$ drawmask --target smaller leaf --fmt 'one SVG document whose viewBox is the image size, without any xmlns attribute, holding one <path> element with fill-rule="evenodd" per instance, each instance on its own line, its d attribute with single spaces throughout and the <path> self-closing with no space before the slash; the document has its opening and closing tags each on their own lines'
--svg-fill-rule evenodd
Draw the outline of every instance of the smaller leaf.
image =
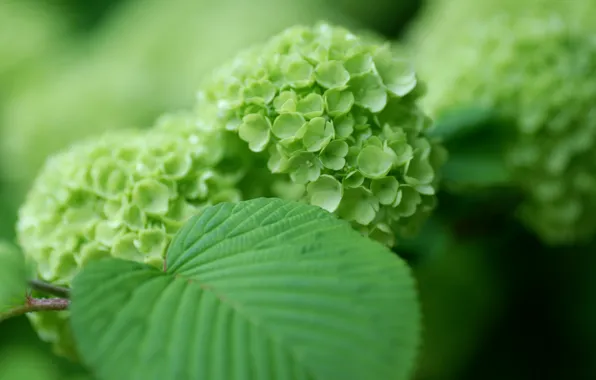
<svg viewBox="0 0 596 380">
<path fill-rule="evenodd" d="M 16 247 L 4 242 L 0 242 L 0 312 L 3 312 L 13 307 L 24 303 L 27 289 L 28 271 L 24 256 Z"/>
</svg>

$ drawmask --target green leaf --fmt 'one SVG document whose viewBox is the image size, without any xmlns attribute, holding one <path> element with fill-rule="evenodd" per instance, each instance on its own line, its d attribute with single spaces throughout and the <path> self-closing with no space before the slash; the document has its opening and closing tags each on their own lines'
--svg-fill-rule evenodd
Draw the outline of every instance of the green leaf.
<svg viewBox="0 0 596 380">
<path fill-rule="evenodd" d="M 65 371 L 60 371 L 61 366 L 57 366 L 57 362 L 56 358 L 45 351 L 43 346 L 40 348 L 29 339 L 29 334 L 23 334 L 24 329 L 18 328 L 15 331 L 13 326 L 13 331 L 22 334 L 21 340 L 13 339 L 3 336 L 3 344 L 0 353 L 0 379 L 5 380 L 16 380 L 20 379 L 33 380 L 73 380 L 76 378 L 63 376 Z M 4 328 L 5 331 L 9 329 Z"/>
<path fill-rule="evenodd" d="M 0 242 L 0 312 L 4 312 L 13 307 L 24 303 L 27 289 L 28 269 L 23 255 L 16 247 L 4 242 Z"/>
<path fill-rule="evenodd" d="M 446 164 L 441 169 L 441 177 L 450 187 L 459 188 L 468 188 L 485 187 L 505 185 L 511 182 L 511 174 L 507 167 L 501 154 L 485 152 L 485 154 L 478 154 L 475 152 L 455 152 L 450 157 Z"/>
<path fill-rule="evenodd" d="M 468 105 L 469 106 L 456 107 L 442 113 L 437 119 L 435 126 L 429 132 L 429 136 L 440 139 L 446 142 L 464 137 L 477 132 L 490 126 L 497 116 L 493 110 L 478 106 Z"/>
<path fill-rule="evenodd" d="M 318 207 L 291 201 L 260 198 L 235 204 L 223 203 L 208 208 L 190 220 L 176 236 L 168 251 L 167 269 L 163 271 L 141 264 L 112 258 L 90 263 L 74 280 L 71 307 L 73 331 L 83 360 L 101 380 L 184 379 L 236 380 L 280 380 L 285 379 L 346 380 L 374 379 L 405 380 L 411 375 L 419 339 L 419 312 L 413 280 L 405 263 L 382 245 L 362 236 L 345 222 Z"/>
<path fill-rule="evenodd" d="M 509 144 L 515 136 L 514 125 L 490 110 L 472 105 L 472 106 L 457 108 L 443 114 L 432 132 L 434 136 L 443 140 L 446 148 L 449 152 L 449 158 L 441 169 L 441 177 L 445 185 L 456 191 L 463 191 L 512 184 L 511 173 L 506 165 L 505 157 Z"/>
</svg>

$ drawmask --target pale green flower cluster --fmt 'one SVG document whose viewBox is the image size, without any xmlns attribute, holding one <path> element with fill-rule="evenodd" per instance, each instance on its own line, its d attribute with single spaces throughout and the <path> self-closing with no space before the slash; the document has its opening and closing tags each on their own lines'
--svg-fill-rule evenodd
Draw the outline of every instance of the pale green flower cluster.
<svg viewBox="0 0 596 380">
<path fill-rule="evenodd" d="M 197 113 L 203 127 L 230 131 L 243 140 L 253 154 L 266 158 L 268 168 L 275 178 L 288 178 L 298 196 L 353 223 L 357 229 L 390 245 L 395 244 L 395 239 L 415 231 L 434 206 L 438 168 L 444 159 L 444 151 L 424 135 L 433 123 L 416 104 L 421 94 L 421 85 L 410 62 L 393 51 L 390 45 L 379 43 L 371 38 L 360 38 L 345 29 L 325 24 L 319 24 L 314 27 L 299 26 L 288 29 L 261 45 L 243 52 L 213 75 L 199 91 Z"/>
<path fill-rule="evenodd" d="M 596 68 L 596 30 L 585 22 L 585 2 L 563 2 L 544 1 L 513 7 L 510 2 L 505 2 L 500 10 L 490 13 L 478 10 L 476 16 L 468 9 L 462 11 L 465 17 L 457 12 L 463 6 L 457 1 L 441 6 L 440 12 L 417 30 L 418 61 L 424 68 L 424 73 L 434 87 L 430 86 L 426 104 L 434 117 L 455 107 L 478 106 L 495 110 L 516 124 L 517 134 L 504 156 L 516 182 L 525 192 L 526 200 L 520 211 L 521 218 L 545 241 L 554 244 L 578 242 L 593 237 L 596 232 L 596 154 L 593 150 L 596 146 L 596 82 L 593 78 Z M 455 29 L 449 28 L 456 23 L 460 26 Z"/>
<path fill-rule="evenodd" d="M 99 139 L 84 141 L 50 158 L 35 182 L 20 212 L 18 226 L 18 240 L 26 255 L 36 263 L 39 278 L 55 284 L 69 286 L 74 275 L 89 261 L 108 256 L 145 263 L 161 268 L 169 242 L 185 221 L 204 207 L 223 201 L 238 202 L 242 197 L 235 184 L 238 177 L 229 172 L 221 173 L 213 168 L 223 155 L 222 145 L 205 134 L 201 140 L 190 140 L 179 136 L 162 134 L 157 131 L 143 132 L 132 130 L 122 130 L 105 135 Z M 74 356 L 67 322 L 68 312 L 55 313 L 35 313 L 30 315 L 30 319 L 43 339 L 54 343 L 57 352 L 70 356 Z M 162 117 L 159 124 L 164 125 L 187 123 L 191 120 L 180 114 Z"/>
<path fill-rule="evenodd" d="M 37 260 L 40 279 L 56 283 L 69 284 L 73 274 L 89 260 L 108 255 L 160 266 L 169 240 L 189 216 L 196 214 L 201 208 L 222 201 L 238 201 L 241 195 L 234 187 L 235 177 L 211 169 L 221 156 L 221 146 L 216 143 L 198 142 L 159 133 L 142 133 L 131 130 L 124 130 L 74 145 L 71 149 L 50 158 L 35 183 L 20 213 L 18 227 L 20 244 L 27 253 Z M 181 122 L 174 117 L 166 122 Z"/>
</svg>

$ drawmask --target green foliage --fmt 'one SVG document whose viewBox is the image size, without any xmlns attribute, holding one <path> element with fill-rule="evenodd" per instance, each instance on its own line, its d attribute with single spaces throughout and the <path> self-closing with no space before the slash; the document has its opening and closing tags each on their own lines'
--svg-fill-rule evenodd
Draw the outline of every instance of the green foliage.
<svg viewBox="0 0 596 380">
<path fill-rule="evenodd" d="M 438 379 L 451 380 L 460 379 L 463 371 L 501 315 L 504 302 L 502 279 L 498 277 L 498 273 L 492 266 L 491 257 L 495 252 L 478 243 L 450 241 L 444 250 L 415 268 L 414 273 L 418 285 L 421 307 L 424 318 L 423 345 L 417 379 Z"/>
<path fill-rule="evenodd" d="M 28 275 L 27 268 L 24 257 L 17 248 L 6 242 L 0 241 L 0 278 L 2 282 L 0 286 L 0 312 L 5 311 L 12 307 L 23 303 L 26 295 Z"/>
<path fill-rule="evenodd" d="M 250 379 L 407 379 L 411 373 L 418 344 L 419 317 L 413 282 L 406 264 L 381 245 L 361 236 L 346 223 L 317 207 L 290 201 L 260 198 L 235 204 L 225 203 L 210 207 L 191 219 L 175 238 L 169 249 L 164 270 L 133 262 L 113 259 L 91 263 L 75 278 L 72 308 L 72 325 L 83 358 L 104 380 L 119 379 L 169 378 Z"/>
<path fill-rule="evenodd" d="M 50 283 L 69 286 L 73 277 L 87 262 L 109 256 L 146 263 L 160 268 L 163 264 L 163 257 L 171 239 L 187 219 L 206 206 L 223 201 L 235 201 L 240 199 L 240 193 L 234 188 L 235 176 L 212 169 L 212 165 L 222 155 L 221 146 L 206 136 L 200 140 L 190 141 L 178 136 L 129 130 L 124 130 L 117 133 L 107 134 L 100 139 L 84 141 L 49 159 L 41 172 L 21 209 L 17 229 L 19 242 L 27 257 L 36 263 L 39 278 Z M 28 315 L 44 339 L 54 343 L 57 351 L 73 356 L 66 322 L 69 312 Z M 189 122 L 183 115 L 163 116 L 159 123 L 172 124 Z"/>
<path fill-rule="evenodd" d="M 63 22 L 57 9 L 47 4 L 41 4 L 32 0 L 22 0 L 18 1 L 0 1 L 0 58 L 0 101 L 9 96 L 15 88 L 25 82 L 34 81 L 46 67 L 38 64 L 38 60 L 44 60 L 51 51 L 67 41 L 66 34 L 68 28 Z"/>
<path fill-rule="evenodd" d="M 162 113 L 192 106 L 198 84 L 211 70 L 237 51 L 297 22 L 308 22 L 313 18 L 327 17 L 346 24 L 351 22 L 331 12 L 317 0 L 253 0 L 249 1 L 221 0 L 216 2 L 205 0 L 127 0 L 107 15 L 103 22 L 89 34 L 59 41 L 66 46 L 62 49 L 55 48 L 53 27 L 67 24 L 63 18 L 48 11 L 38 2 L 27 5 L 31 0 L 0 0 L 0 95 L 7 89 L 6 103 L 0 105 L 0 176 L 6 178 L 14 196 L 12 202 L 19 204 L 47 157 L 82 139 L 94 138 L 107 131 L 148 126 Z M 20 79 L 14 88 L 3 83 L 5 62 L 15 69 L 25 67 L 25 62 L 17 57 L 16 47 L 29 53 L 28 63 L 36 63 L 35 68 L 43 69 L 44 74 L 24 81 L 20 71 L 8 70 L 6 77 Z M 40 17 L 27 21 L 19 21 L 29 14 Z M 17 8 L 21 13 L 4 12 L 5 3 L 7 9 Z M 3 51 L 4 40 L 11 49 Z M 30 35 L 35 45 L 24 38 Z M 84 1 L 84 7 L 94 2 Z"/>
<path fill-rule="evenodd" d="M 596 184 L 591 174 L 594 170 L 593 142 L 596 135 L 596 119 L 592 111 L 596 92 L 596 83 L 589 78 L 596 68 L 596 40 L 581 11 L 588 9 L 585 1 L 568 3 L 545 1 L 514 4 L 508 1 L 484 7 L 476 6 L 464 7 L 468 0 L 439 3 L 421 22 L 412 41 L 419 44 L 417 58 L 424 76 L 432 85 L 425 103 L 435 116 L 452 109 L 475 105 L 494 111 L 515 125 L 505 150 L 503 159 L 512 179 L 525 192 L 526 200 L 519 212 L 522 218 L 546 243 L 565 244 L 589 240 L 596 231 L 595 204 Z M 490 160 L 485 170 L 493 170 L 495 160 Z M 478 154 L 474 151 L 465 161 L 472 161 Z M 433 65 L 440 57 L 442 65 Z"/>
<path fill-rule="evenodd" d="M 371 1 L 353 0 L 324 0 L 335 8 L 336 12 L 343 12 L 358 20 L 362 21 L 368 29 L 375 30 L 389 37 L 397 37 L 403 30 L 405 26 L 416 13 L 423 2 L 422 0 L 375 0 Z"/>
<path fill-rule="evenodd" d="M 515 132 L 513 123 L 502 119 L 494 112 L 478 106 L 470 106 L 461 108 L 455 107 L 444 113 L 437 120 L 436 125 L 431 132 L 431 136 L 440 140 L 450 153 L 449 159 L 441 169 L 441 179 L 443 187 L 458 192 L 470 193 L 488 188 L 502 186 L 511 187 L 512 176 L 505 160 L 505 153 L 508 149 L 511 134 Z"/>
<path fill-rule="evenodd" d="M 391 46 L 373 38 L 356 36 L 344 28 L 319 23 L 313 27 L 299 26 L 287 29 L 263 44 L 247 50 L 219 69 L 199 90 L 197 110 L 199 125 L 207 129 L 225 130 L 242 140 L 248 148 L 240 160 L 259 160 L 254 167 L 266 164 L 271 174 L 269 182 L 283 180 L 294 185 L 299 198 L 322 207 L 353 223 L 358 230 L 391 246 L 400 238 L 414 233 L 434 208 L 439 168 L 445 158 L 445 153 L 439 145 L 425 137 L 432 122 L 417 105 L 421 90 L 416 74 L 408 61 L 393 51 Z M 287 193 L 274 191 L 275 196 L 287 197 Z"/>
<path fill-rule="evenodd" d="M 36 380 L 63 380 L 64 378 L 59 377 L 57 369 L 51 358 L 44 355 L 42 350 L 33 350 L 25 345 L 17 343 L 12 345 L 9 349 L 0 350 L 0 379 L 5 380 L 15 380 L 19 379 Z"/>
</svg>

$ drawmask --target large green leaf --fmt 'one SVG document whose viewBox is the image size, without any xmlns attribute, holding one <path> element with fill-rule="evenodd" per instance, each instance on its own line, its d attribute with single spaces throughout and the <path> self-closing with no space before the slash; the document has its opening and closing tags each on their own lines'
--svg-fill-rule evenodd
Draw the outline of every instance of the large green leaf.
<svg viewBox="0 0 596 380">
<path fill-rule="evenodd" d="M 15 247 L 5 242 L 0 242 L 0 313 L 5 311 L 15 306 L 24 304 L 27 288 L 27 269 L 24 257 L 20 251 Z"/>
<path fill-rule="evenodd" d="M 295 202 L 261 198 L 236 204 L 224 203 L 209 208 L 190 220 L 176 236 L 168 251 L 166 270 L 162 271 L 138 263 L 109 259 L 91 263 L 74 280 L 71 306 L 73 331 L 81 356 L 102 380 L 140 379 L 279 380 L 289 379 L 322 380 L 399 380 L 408 378 L 412 371 L 419 340 L 419 310 L 412 276 L 405 263 L 385 247 L 362 236 L 346 223 L 318 207 Z"/>
</svg>

